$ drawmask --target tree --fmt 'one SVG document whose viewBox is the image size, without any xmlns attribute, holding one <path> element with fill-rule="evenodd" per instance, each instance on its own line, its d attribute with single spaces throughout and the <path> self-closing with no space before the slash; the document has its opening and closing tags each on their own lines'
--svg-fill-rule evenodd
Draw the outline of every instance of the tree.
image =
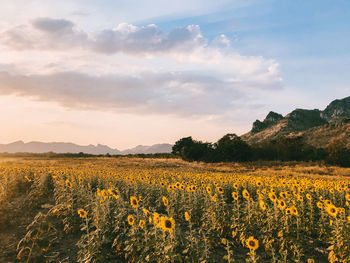
<svg viewBox="0 0 350 263">
<path fill-rule="evenodd" d="M 193 137 L 185 137 L 176 142 L 174 146 L 172 148 L 172 154 L 179 155 L 183 160 L 192 161 L 203 161 L 208 162 L 213 161 L 212 159 L 212 155 L 213 149 L 211 144 L 209 143 L 204 143 L 200 141 L 196 141 L 191 138 Z"/>
<path fill-rule="evenodd" d="M 251 160 L 252 156 L 252 152 L 251 147 L 238 136 L 235 134 L 227 134 L 220 139 L 219 139 L 217 143 L 215 144 L 215 148 L 217 159 L 221 161 L 246 161 Z"/>
</svg>

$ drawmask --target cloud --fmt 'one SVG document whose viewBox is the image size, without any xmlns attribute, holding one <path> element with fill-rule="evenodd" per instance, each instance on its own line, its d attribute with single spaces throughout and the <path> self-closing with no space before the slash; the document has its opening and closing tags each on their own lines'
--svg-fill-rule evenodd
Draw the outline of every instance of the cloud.
<svg viewBox="0 0 350 263">
<path fill-rule="evenodd" d="M 63 19 L 42 18 L 41 18 L 36 18 L 32 23 L 32 25 L 37 29 L 46 32 L 55 34 L 64 32 L 63 33 L 67 32 L 71 33 L 74 25 L 71 21 Z"/>
<path fill-rule="evenodd" d="M 70 48 L 84 48 L 97 53 L 112 54 L 120 52 L 131 54 L 151 54 L 168 53 L 174 51 L 187 53 L 198 47 L 203 47 L 207 45 L 207 39 L 202 36 L 198 25 L 191 25 L 181 28 L 176 28 L 168 33 L 162 32 L 159 27 L 153 24 L 139 27 L 126 23 L 122 23 L 112 29 L 103 30 L 94 34 L 89 34 L 76 28 L 73 22 L 63 19 L 39 18 L 32 21 L 30 25 L 24 25 L 12 28 L 3 33 L 3 37 L 8 48 L 23 49 L 54 49 L 58 47 L 63 49 Z"/>
<path fill-rule="evenodd" d="M 13 95 L 29 97 L 42 101 L 54 101 L 67 108 L 80 109 L 100 109 L 122 112 L 170 114 L 185 115 L 201 115 L 222 114 L 229 107 L 234 108 L 234 102 L 241 99 L 245 95 L 239 90 L 241 83 L 230 83 L 211 77 L 181 72 L 160 74 L 146 73 L 137 77 L 123 76 L 107 76 L 99 77 L 73 72 L 68 72 L 45 75 L 14 75 L 4 72 L 0 72 L 0 94 Z"/>
<path fill-rule="evenodd" d="M 80 30 L 73 22 L 63 19 L 39 18 L 34 20 L 28 25 L 15 26 L 4 31 L 0 38 L 0 44 L 17 53 L 16 71 L 4 68 L 0 75 L 0 94 L 11 94 L 43 101 L 51 101 L 71 109 L 91 109 L 142 114 L 170 114 L 182 116 L 223 116 L 239 108 L 252 107 L 252 100 L 266 91 L 282 89 L 282 81 L 276 61 L 254 56 L 243 56 L 234 51 L 228 38 L 224 35 L 220 35 L 211 41 L 204 37 L 198 25 L 176 28 L 165 34 L 157 25 L 136 26 L 126 23 L 119 24 L 114 28 L 93 33 Z M 34 68 L 46 70 L 37 72 Z M 32 58 L 25 52 L 31 52 Z M 12 64 L 7 60 L 6 65 Z M 45 51 L 45 57 L 41 54 Z M 34 58 L 40 56 L 40 60 Z"/>
</svg>

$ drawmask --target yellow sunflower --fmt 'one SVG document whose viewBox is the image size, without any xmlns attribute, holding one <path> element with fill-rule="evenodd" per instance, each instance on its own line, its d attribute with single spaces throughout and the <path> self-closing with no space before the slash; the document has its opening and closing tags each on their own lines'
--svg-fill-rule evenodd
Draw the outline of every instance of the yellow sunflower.
<svg viewBox="0 0 350 263">
<path fill-rule="evenodd" d="M 186 210 L 185 215 L 185 220 L 188 221 L 190 220 L 190 216 L 188 212 Z"/>
<path fill-rule="evenodd" d="M 242 191 L 242 194 L 245 199 L 249 199 L 250 196 L 248 191 L 245 189 Z"/>
<path fill-rule="evenodd" d="M 210 186 L 207 186 L 206 189 L 207 193 L 210 194 L 212 190 Z"/>
<path fill-rule="evenodd" d="M 131 224 L 131 227 L 134 223 L 134 221 L 135 221 L 133 216 L 132 215 L 128 215 L 127 220 L 130 226 Z"/>
<path fill-rule="evenodd" d="M 327 206 L 326 205 L 326 210 L 330 216 L 331 215 L 332 217 L 336 217 L 338 213 L 338 209 L 332 204 Z"/>
<path fill-rule="evenodd" d="M 79 208 L 78 213 L 81 218 L 86 218 L 87 217 L 87 213 L 84 209 L 80 209 Z"/>
<path fill-rule="evenodd" d="M 148 210 L 145 208 L 143 208 L 143 211 L 146 217 L 150 217 L 151 214 L 150 214 L 149 210 Z"/>
<path fill-rule="evenodd" d="M 260 200 L 259 204 L 261 209 L 264 211 L 265 209 L 266 211 L 266 206 L 263 200 Z"/>
<path fill-rule="evenodd" d="M 167 198 L 164 196 L 163 195 L 162 199 L 164 206 L 168 206 L 168 202 L 169 203 Z"/>
<path fill-rule="evenodd" d="M 217 186 L 217 191 L 221 194 L 225 193 L 224 192 L 223 188 L 219 186 L 218 188 Z"/>
<path fill-rule="evenodd" d="M 286 204 L 284 200 L 278 200 L 278 207 L 282 210 L 284 210 L 286 208 Z"/>
<path fill-rule="evenodd" d="M 232 196 L 234 200 L 238 200 L 238 193 L 236 192 L 232 192 Z"/>
<path fill-rule="evenodd" d="M 72 183 L 67 179 L 65 182 L 66 186 L 70 188 L 72 188 Z"/>
<path fill-rule="evenodd" d="M 161 220 L 161 226 L 164 231 L 167 231 L 171 233 L 172 235 L 175 227 L 175 221 L 171 216 L 170 218 L 166 217 L 162 217 Z"/>
<path fill-rule="evenodd" d="M 257 248 L 258 250 L 259 244 L 258 240 L 257 240 L 252 236 L 250 236 L 246 241 L 246 245 L 250 250 L 254 250 L 254 252 Z"/>
<path fill-rule="evenodd" d="M 270 192 L 269 195 L 269 197 L 272 202 L 276 202 L 277 201 L 277 197 L 275 193 L 274 192 Z"/>
<path fill-rule="evenodd" d="M 131 206 L 134 208 L 137 208 L 138 206 L 138 201 L 137 197 L 133 196 L 131 196 L 130 199 Z"/>
<path fill-rule="evenodd" d="M 144 220 L 140 220 L 139 225 L 140 228 L 143 229 L 145 225 L 145 221 Z"/>
</svg>

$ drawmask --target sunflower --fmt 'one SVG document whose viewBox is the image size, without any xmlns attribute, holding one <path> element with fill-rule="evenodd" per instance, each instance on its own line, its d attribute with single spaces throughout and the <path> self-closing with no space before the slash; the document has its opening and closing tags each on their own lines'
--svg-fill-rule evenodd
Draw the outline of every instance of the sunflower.
<svg viewBox="0 0 350 263">
<path fill-rule="evenodd" d="M 150 217 L 151 214 L 150 214 L 149 210 L 148 210 L 145 208 L 143 208 L 143 211 L 146 217 Z"/>
<path fill-rule="evenodd" d="M 242 191 L 242 194 L 245 199 L 249 199 L 250 196 L 248 191 L 245 189 Z"/>
<path fill-rule="evenodd" d="M 233 186 L 235 189 L 238 189 L 239 187 L 238 183 L 234 183 Z"/>
<path fill-rule="evenodd" d="M 334 217 L 336 217 L 338 213 L 338 209 L 332 204 L 327 206 L 326 205 L 326 210 L 328 213 L 330 215 Z"/>
<path fill-rule="evenodd" d="M 279 195 L 280 197 L 285 199 L 287 196 L 285 192 L 281 192 Z"/>
<path fill-rule="evenodd" d="M 144 220 L 140 220 L 139 225 L 140 228 L 143 229 L 145 225 L 145 221 Z"/>
<path fill-rule="evenodd" d="M 312 199 L 311 195 L 308 193 L 307 192 L 306 197 L 309 201 L 310 200 Z"/>
<path fill-rule="evenodd" d="M 223 188 L 219 186 L 218 188 L 217 186 L 217 191 L 221 194 L 225 193 L 224 192 Z"/>
<path fill-rule="evenodd" d="M 276 202 L 277 201 L 277 197 L 275 193 L 274 192 L 270 192 L 269 195 L 269 197 L 272 202 Z"/>
<path fill-rule="evenodd" d="M 323 206 L 322 202 L 319 201 L 316 203 L 317 207 L 321 209 Z"/>
<path fill-rule="evenodd" d="M 332 204 L 330 200 L 326 200 L 324 201 L 327 206 L 328 206 Z"/>
<path fill-rule="evenodd" d="M 278 200 L 278 207 L 282 210 L 284 210 L 286 208 L 286 204 L 284 200 Z"/>
<path fill-rule="evenodd" d="M 238 200 L 238 196 L 239 197 L 237 192 L 232 192 L 232 196 L 234 200 Z"/>
<path fill-rule="evenodd" d="M 108 197 L 108 193 L 104 188 L 101 192 L 101 194 L 104 200 L 106 200 Z"/>
<path fill-rule="evenodd" d="M 345 197 L 347 201 L 350 201 L 350 194 L 346 194 Z"/>
<path fill-rule="evenodd" d="M 174 230 L 175 224 L 175 220 L 171 217 L 172 218 L 165 217 L 161 217 L 161 228 L 165 231 L 167 231 L 171 233 L 172 235 Z"/>
<path fill-rule="evenodd" d="M 252 237 L 251 235 L 246 241 L 246 245 L 250 250 L 254 250 L 254 251 L 259 247 L 259 243 L 258 240 L 254 239 L 253 235 Z"/>
<path fill-rule="evenodd" d="M 298 211 L 296 207 L 294 205 L 290 207 L 291 213 L 291 214 L 296 215 L 298 215 Z"/>
<path fill-rule="evenodd" d="M 188 221 L 190 220 L 190 216 L 188 212 L 186 210 L 185 215 L 185 220 Z"/>
<path fill-rule="evenodd" d="M 65 182 L 66 186 L 70 188 L 72 188 L 72 183 L 67 179 Z"/>
<path fill-rule="evenodd" d="M 128 215 L 127 220 L 130 226 L 131 224 L 131 227 L 134 223 L 134 217 L 132 215 Z"/>
<path fill-rule="evenodd" d="M 261 209 L 264 211 L 265 209 L 266 211 L 266 206 L 263 200 L 260 200 L 259 204 Z"/>
<path fill-rule="evenodd" d="M 286 215 L 290 215 L 291 214 L 291 210 L 292 209 L 288 208 L 286 210 Z"/>
<path fill-rule="evenodd" d="M 298 201 L 302 202 L 303 201 L 303 197 L 300 195 L 297 196 L 298 200 Z"/>
<path fill-rule="evenodd" d="M 134 208 L 137 208 L 138 206 L 138 201 L 137 197 L 133 196 L 131 196 L 130 199 L 131 206 Z"/>
<path fill-rule="evenodd" d="M 81 218 L 86 218 L 87 217 L 87 213 L 84 209 L 80 209 L 79 208 L 78 213 Z"/>
<path fill-rule="evenodd" d="M 206 189 L 207 193 L 210 194 L 212 190 L 210 186 L 207 186 Z"/>
<path fill-rule="evenodd" d="M 164 196 L 163 195 L 162 199 L 164 206 L 168 206 L 168 202 L 169 203 L 167 198 Z"/>
<path fill-rule="evenodd" d="M 224 238 L 222 238 L 221 241 L 222 244 L 225 245 L 227 244 L 227 240 Z"/>
</svg>

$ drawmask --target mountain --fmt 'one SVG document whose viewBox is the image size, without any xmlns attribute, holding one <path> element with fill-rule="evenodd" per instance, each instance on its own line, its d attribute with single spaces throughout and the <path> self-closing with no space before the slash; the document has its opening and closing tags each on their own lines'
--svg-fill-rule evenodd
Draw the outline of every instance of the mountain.
<svg viewBox="0 0 350 263">
<path fill-rule="evenodd" d="M 323 111 L 316 109 L 311 110 L 301 109 L 297 109 L 283 117 L 282 115 L 271 111 L 263 121 L 256 120 L 254 123 L 251 131 L 241 136 L 241 138 L 251 144 L 275 140 L 281 137 L 290 136 L 300 136 L 304 138 L 306 143 L 316 147 L 325 147 L 334 140 L 342 140 L 350 149 L 350 96 L 343 99 L 335 100 L 330 103 Z"/>
<path fill-rule="evenodd" d="M 140 145 L 135 147 L 131 149 L 125 150 L 121 153 L 125 154 L 142 154 L 161 153 L 170 153 L 172 150 L 172 146 L 174 145 L 168 144 L 154 144 L 156 145 L 148 146 L 144 146 Z"/>
<path fill-rule="evenodd" d="M 142 146 L 140 145 L 136 147 L 122 151 L 108 147 L 109 146 L 99 144 L 95 145 L 91 145 L 83 146 L 72 143 L 56 142 L 47 143 L 41 142 L 31 142 L 25 143 L 22 141 L 17 141 L 12 143 L 6 144 L 0 144 L 0 152 L 15 153 L 21 152 L 36 153 L 44 153 L 48 152 L 63 153 L 77 153 L 81 152 L 89 154 L 106 154 L 108 153 L 114 155 L 135 154 L 164 153 L 170 153 L 173 145 L 167 144 L 158 144 L 150 146 Z"/>
</svg>

